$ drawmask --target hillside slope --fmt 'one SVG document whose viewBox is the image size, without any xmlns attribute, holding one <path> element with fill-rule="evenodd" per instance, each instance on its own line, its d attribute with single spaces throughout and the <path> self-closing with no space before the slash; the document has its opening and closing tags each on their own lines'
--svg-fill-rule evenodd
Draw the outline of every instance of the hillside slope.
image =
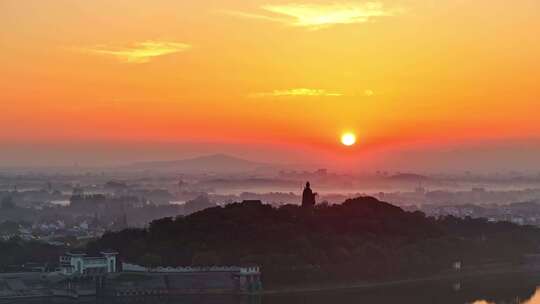
<svg viewBox="0 0 540 304">
<path fill-rule="evenodd" d="M 345 201 L 343 204 L 330 206 L 321 205 L 310 211 L 294 205 L 288 205 L 277 208 L 254 201 L 230 204 L 224 207 L 210 208 L 185 217 L 161 219 L 153 222 L 147 230 L 132 229 L 104 235 L 99 241 L 89 245 L 89 249 L 95 251 L 104 248 L 118 249 L 124 259 L 131 262 L 148 265 L 233 265 L 254 263 L 262 266 L 265 276 L 265 284 L 296 284 L 308 280 L 312 282 L 327 281 L 377 279 L 433 273 L 450 269 L 452 263 L 457 260 L 463 261 L 465 265 L 475 265 L 491 262 L 518 262 L 522 254 L 536 251 L 540 238 L 539 230 L 531 227 L 522 227 L 506 223 L 488 223 L 483 220 L 449 218 L 439 219 L 428 218 L 419 212 L 409 213 L 397 207 L 368 196 Z"/>
</svg>

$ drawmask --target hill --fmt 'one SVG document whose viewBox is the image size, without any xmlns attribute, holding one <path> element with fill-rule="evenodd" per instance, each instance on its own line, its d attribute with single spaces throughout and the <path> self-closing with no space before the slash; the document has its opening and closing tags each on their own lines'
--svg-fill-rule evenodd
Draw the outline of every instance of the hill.
<svg viewBox="0 0 540 304">
<path fill-rule="evenodd" d="M 518 226 L 507 223 L 488 223 L 483 220 L 448 218 L 439 219 L 429 218 L 418 212 L 406 212 L 397 207 L 370 197 L 362 197 L 345 201 L 339 205 L 320 205 L 311 211 L 291 204 L 277 208 L 254 201 L 250 201 L 211 208 L 183 217 L 162 219 L 152 222 L 148 229 L 134 229 L 105 234 L 100 240 L 89 245 L 89 251 L 97 251 L 104 248 L 112 248 L 119 251 L 125 260 L 149 266 L 158 265 L 178 266 L 183 265 L 220 265 L 257 264 L 263 267 L 264 278 L 266 286 L 301 284 L 306 281 L 313 282 L 382 279 L 430 274 L 450 269 L 452 263 L 458 260 L 467 265 L 477 265 L 496 262 L 517 263 L 524 253 L 535 252 L 538 247 L 540 234 L 538 229 Z"/>
<path fill-rule="evenodd" d="M 271 165 L 263 163 L 255 162 L 239 158 L 224 154 L 212 154 L 214 155 L 209 155 L 186 159 L 181 160 L 167 161 L 137 162 L 125 168 L 127 169 L 136 170 L 167 171 L 179 171 L 185 173 L 234 173 L 256 171 L 254 170 L 271 167 Z"/>
</svg>

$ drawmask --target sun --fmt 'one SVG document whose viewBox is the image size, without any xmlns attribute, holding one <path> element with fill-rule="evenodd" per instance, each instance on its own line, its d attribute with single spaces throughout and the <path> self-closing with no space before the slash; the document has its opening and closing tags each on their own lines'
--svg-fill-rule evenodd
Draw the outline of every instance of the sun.
<svg viewBox="0 0 540 304">
<path fill-rule="evenodd" d="M 348 132 L 341 135 L 341 143 L 346 146 L 351 146 L 355 144 L 356 142 L 356 138 L 355 134 Z"/>
</svg>

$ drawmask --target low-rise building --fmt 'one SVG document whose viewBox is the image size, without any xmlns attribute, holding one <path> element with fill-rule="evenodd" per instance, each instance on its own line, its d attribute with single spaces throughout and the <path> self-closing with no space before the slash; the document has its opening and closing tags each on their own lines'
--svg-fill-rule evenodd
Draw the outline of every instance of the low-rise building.
<svg viewBox="0 0 540 304">
<path fill-rule="evenodd" d="M 108 273 L 113 273 L 117 272 L 116 265 L 116 257 L 118 253 L 113 251 L 101 252 L 102 257 L 89 257 L 84 253 L 69 252 L 60 257 L 60 268 L 62 273 L 68 275 L 78 275 L 87 276 L 98 275 Z"/>
</svg>

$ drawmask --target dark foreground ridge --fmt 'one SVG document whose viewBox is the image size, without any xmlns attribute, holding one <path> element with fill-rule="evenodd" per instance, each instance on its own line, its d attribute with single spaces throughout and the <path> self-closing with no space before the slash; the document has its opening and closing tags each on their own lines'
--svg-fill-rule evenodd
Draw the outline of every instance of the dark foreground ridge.
<svg viewBox="0 0 540 304">
<path fill-rule="evenodd" d="M 489 223 L 482 219 L 461 219 L 449 217 L 439 219 L 429 218 L 420 212 L 405 212 L 400 208 L 371 197 L 360 197 L 348 200 L 339 205 L 318 205 L 313 208 L 304 208 L 294 205 L 287 205 L 277 208 L 255 201 L 248 201 L 207 209 L 185 217 L 165 218 L 152 222 L 148 229 L 129 229 L 113 233 L 107 233 L 99 240 L 88 245 L 88 251 L 95 252 L 107 247 L 116 250 L 124 261 L 152 267 L 159 266 L 261 265 L 263 281 L 266 287 L 288 286 L 319 283 L 384 280 L 432 275 L 448 272 L 459 262 L 463 269 L 472 268 L 516 265 L 523 262 L 524 255 L 537 252 L 540 239 L 540 229 L 519 226 L 508 223 Z"/>
</svg>

